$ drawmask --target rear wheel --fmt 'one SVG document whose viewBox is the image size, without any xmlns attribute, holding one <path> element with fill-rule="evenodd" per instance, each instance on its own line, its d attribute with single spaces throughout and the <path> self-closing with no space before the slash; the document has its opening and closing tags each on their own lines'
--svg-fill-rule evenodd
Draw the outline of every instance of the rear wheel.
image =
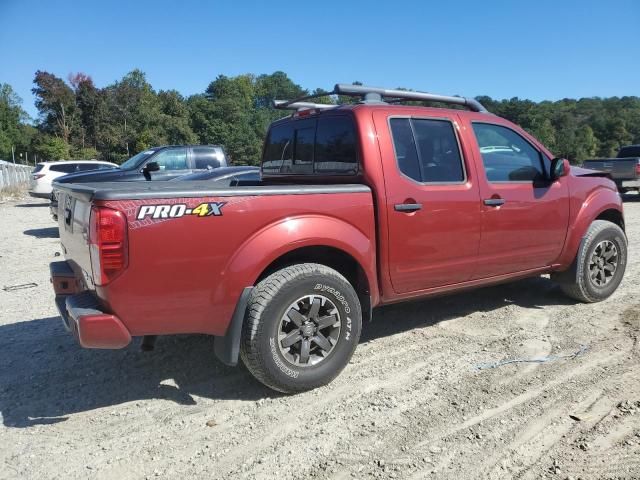
<svg viewBox="0 0 640 480">
<path fill-rule="evenodd" d="M 625 234 L 619 226 L 611 222 L 596 219 L 591 225 L 580 247 L 574 263 L 570 269 L 571 275 L 561 274 L 553 278 L 558 280 L 563 291 L 569 296 L 583 302 L 596 302 L 606 299 L 616 290 L 623 278 L 627 262 L 627 242 Z"/>
<path fill-rule="evenodd" d="M 254 290 L 250 299 L 243 329 L 241 347 L 241 358 L 252 374 L 260 381 L 271 388 L 286 393 L 293 393 L 312 389 L 328 383 L 335 378 L 346 365 L 354 352 L 360 336 L 362 317 L 358 296 L 349 282 L 338 272 L 323 265 L 309 263 L 289 266 L 272 274 L 260 282 Z"/>
</svg>

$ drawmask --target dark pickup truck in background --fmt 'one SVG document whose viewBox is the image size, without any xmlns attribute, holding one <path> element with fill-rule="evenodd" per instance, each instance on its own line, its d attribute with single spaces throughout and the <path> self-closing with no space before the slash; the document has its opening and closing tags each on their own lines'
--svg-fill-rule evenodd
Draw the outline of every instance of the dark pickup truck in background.
<svg viewBox="0 0 640 480">
<path fill-rule="evenodd" d="M 126 161 L 117 169 L 106 171 L 81 172 L 64 176 L 56 182 L 61 183 L 75 183 L 98 182 L 160 180 L 167 180 L 193 172 L 210 170 L 216 168 L 228 166 L 227 157 L 223 147 L 218 145 L 169 145 L 150 148 L 137 154 Z"/>
<path fill-rule="evenodd" d="M 117 168 L 110 170 L 106 170 L 72 173 L 56 179 L 56 183 L 60 184 L 94 182 L 125 182 L 150 180 L 159 181 L 165 181 L 170 180 L 193 173 L 203 173 L 221 167 L 227 167 L 229 162 L 224 148 L 219 145 L 166 145 L 147 149 L 130 158 Z M 53 219 L 57 221 L 58 199 L 57 190 L 55 184 L 51 196 L 51 203 L 50 208 Z"/>
<path fill-rule="evenodd" d="M 636 190 L 640 193 L 640 144 L 621 147 L 616 158 L 596 159 L 586 160 L 583 167 L 608 173 L 617 185 L 618 189 L 621 193 L 625 193 L 631 190 Z"/>
</svg>

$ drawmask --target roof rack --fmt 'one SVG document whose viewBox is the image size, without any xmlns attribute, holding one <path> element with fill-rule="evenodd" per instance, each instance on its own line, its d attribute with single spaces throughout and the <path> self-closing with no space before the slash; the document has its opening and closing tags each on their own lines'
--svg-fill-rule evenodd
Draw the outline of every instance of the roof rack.
<svg viewBox="0 0 640 480">
<path fill-rule="evenodd" d="M 361 97 L 364 104 L 384 104 L 386 99 L 395 102 L 403 100 L 430 101 L 453 105 L 459 105 L 470 109 L 475 112 L 488 113 L 487 109 L 479 102 L 475 99 L 471 98 L 456 96 L 448 96 L 423 92 L 380 88 L 360 85 L 340 84 L 336 84 L 331 92 L 320 92 L 295 99 L 287 101 L 283 100 L 274 100 L 274 107 L 278 109 L 298 110 L 309 109 L 327 109 L 336 107 L 339 105 L 321 104 L 304 101 L 329 95 L 343 95 L 348 96 Z"/>
</svg>

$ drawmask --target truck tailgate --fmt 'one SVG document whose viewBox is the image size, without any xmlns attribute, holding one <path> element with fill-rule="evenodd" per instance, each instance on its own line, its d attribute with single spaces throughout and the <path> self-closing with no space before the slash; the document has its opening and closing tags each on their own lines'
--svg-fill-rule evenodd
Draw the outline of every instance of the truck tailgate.
<svg viewBox="0 0 640 480">
<path fill-rule="evenodd" d="M 613 158 L 609 159 L 602 159 L 586 160 L 583 167 L 605 172 L 610 174 L 612 179 L 617 180 L 631 180 L 636 178 L 636 171 L 637 159 L 633 158 Z"/>
<path fill-rule="evenodd" d="M 87 289 L 93 289 L 92 270 L 89 245 L 88 241 L 91 204 L 86 198 L 72 195 L 69 191 L 59 191 L 58 204 L 58 223 L 61 243 L 64 255 L 78 278 L 84 280 Z"/>
</svg>

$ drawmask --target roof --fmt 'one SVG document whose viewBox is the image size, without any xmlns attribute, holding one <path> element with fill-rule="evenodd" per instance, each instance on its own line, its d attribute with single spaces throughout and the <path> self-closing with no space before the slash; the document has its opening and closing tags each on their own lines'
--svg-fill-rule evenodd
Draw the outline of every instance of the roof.
<svg viewBox="0 0 640 480">
<path fill-rule="evenodd" d="M 64 163 L 71 163 L 69 164 L 78 163 L 98 163 L 103 164 L 118 165 L 116 163 L 100 160 L 93 159 L 89 159 L 87 160 L 67 160 L 47 161 L 37 162 L 38 164 L 47 165 L 57 164 Z"/>
</svg>

